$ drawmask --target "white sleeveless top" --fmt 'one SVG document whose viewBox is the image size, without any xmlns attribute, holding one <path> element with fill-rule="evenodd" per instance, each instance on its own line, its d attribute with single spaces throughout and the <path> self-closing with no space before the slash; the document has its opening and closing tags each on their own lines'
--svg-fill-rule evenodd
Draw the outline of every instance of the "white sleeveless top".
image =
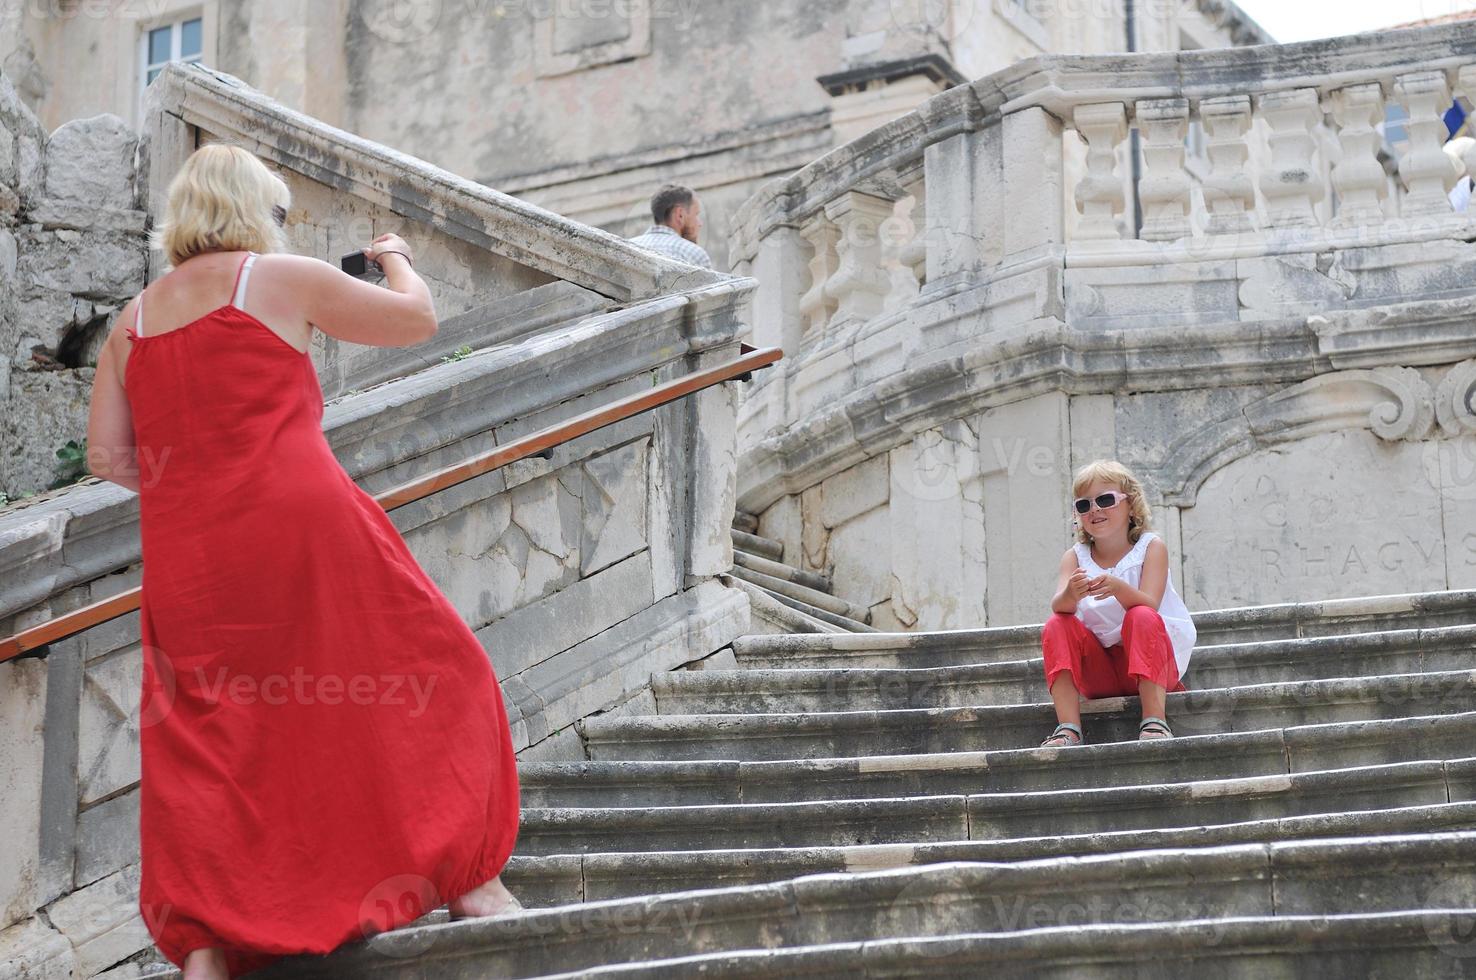
<svg viewBox="0 0 1476 980">
<path fill-rule="evenodd" d="M 1158 610 L 1172 645 L 1180 679 L 1186 675 L 1197 632 L 1187 608 L 1176 592 L 1170 573 Z M 1110 596 L 1100 599 L 1086 595 L 1078 603 L 1075 615 L 1089 628 L 1105 648 L 1120 643 L 1122 623 L 1126 612 L 1116 598 Z M 1113 567 L 1104 569 L 1092 559 L 1090 545 L 1078 542 L 1073 546 L 1079 564 L 1092 578 L 1107 572 L 1135 588 L 1139 587 L 1148 543 L 1159 536 L 1146 531 L 1124 557 Z"/>
</svg>

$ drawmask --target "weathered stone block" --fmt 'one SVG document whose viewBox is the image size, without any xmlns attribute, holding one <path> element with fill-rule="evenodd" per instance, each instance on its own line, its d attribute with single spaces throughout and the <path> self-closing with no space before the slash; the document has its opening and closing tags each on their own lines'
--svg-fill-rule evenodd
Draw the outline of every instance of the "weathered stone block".
<svg viewBox="0 0 1476 980">
<path fill-rule="evenodd" d="M 1195 505 L 1182 510 L 1185 601 L 1192 608 L 1445 589 L 1448 544 L 1442 526 L 1441 490 L 1426 476 L 1423 447 L 1409 442 L 1385 442 L 1365 430 L 1320 435 L 1245 456 L 1219 469 L 1201 486 Z"/>
<path fill-rule="evenodd" d="M 647 459 L 650 446 L 649 437 L 588 460 L 583 464 L 581 561 L 580 575 L 589 575 L 645 547 L 647 543 Z"/>
<path fill-rule="evenodd" d="M 835 593 L 849 602 L 865 606 L 875 606 L 891 598 L 894 586 L 892 552 L 893 543 L 892 516 L 888 508 L 883 504 L 834 528 L 830 533 L 828 555 L 832 569 L 833 582 L 838 583 Z"/>
<path fill-rule="evenodd" d="M 44 716 L 47 697 L 47 664 L 37 660 L 21 660 L 0 664 L 0 822 L 6 829 L 6 845 L 0 849 L 0 922 L 11 923 L 28 916 L 36 906 L 39 857 L 43 759 Z"/>
<path fill-rule="evenodd" d="M 819 516 L 824 527 L 834 528 L 887 502 L 890 490 L 888 471 L 888 456 L 882 454 L 860 463 L 825 481 L 820 485 Z"/>
<path fill-rule="evenodd" d="M 119 210 L 132 210 L 135 198 L 134 190 L 136 134 L 121 118 L 105 114 L 64 123 L 50 135 L 45 148 L 45 193 L 49 198 L 90 207 Z"/>
<path fill-rule="evenodd" d="M 142 658 L 126 650 L 88 665 L 85 676 L 78 725 L 78 745 L 79 799 L 84 806 L 111 795 L 137 782 L 140 778 L 138 710 L 142 678 Z"/>
<path fill-rule="evenodd" d="M 55 902 L 46 910 L 52 925 L 70 941 L 75 950 L 79 974 L 91 976 L 152 945 L 152 939 L 146 927 L 138 906 L 139 866 L 133 865 Z"/>
<path fill-rule="evenodd" d="M 73 230 L 34 231 L 21 236 L 18 276 L 40 286 L 73 295 L 110 299 L 132 297 L 145 280 L 147 254 L 145 244 L 140 237 L 117 232 L 86 232 Z"/>
<path fill-rule="evenodd" d="M 499 676 L 513 676 L 627 618 L 651 603 L 650 564 L 647 554 L 641 553 L 571 585 L 541 600 L 520 608 L 477 632 Z"/>
<path fill-rule="evenodd" d="M 139 792 L 134 790 L 97 804 L 81 813 L 77 821 L 76 885 L 84 886 L 123 869 L 139 860 Z"/>
<path fill-rule="evenodd" d="M 919 434 L 911 443 L 890 452 L 891 488 L 890 492 L 892 604 L 897 619 L 915 629 L 944 629 L 984 625 L 985 619 L 986 534 L 983 478 L 980 470 L 981 444 L 973 428 L 961 419 Z M 836 575 L 836 591 L 845 595 L 845 583 Z"/>
<path fill-rule="evenodd" d="M 73 980 L 77 975 L 77 961 L 71 944 L 64 935 L 47 926 L 36 916 L 0 931 L 0 966 L 8 980 Z"/>
</svg>

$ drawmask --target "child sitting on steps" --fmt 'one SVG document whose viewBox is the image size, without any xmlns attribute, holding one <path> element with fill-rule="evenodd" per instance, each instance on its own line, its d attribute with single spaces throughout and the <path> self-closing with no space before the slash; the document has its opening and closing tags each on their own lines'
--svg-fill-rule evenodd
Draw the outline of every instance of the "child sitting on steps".
<svg viewBox="0 0 1476 980">
<path fill-rule="evenodd" d="M 1062 555 L 1058 587 L 1042 637 L 1046 680 L 1060 722 L 1043 746 L 1065 746 L 1083 743 L 1079 700 L 1139 694 L 1143 717 L 1139 730 L 1140 741 L 1172 737 L 1165 715 L 1166 692 L 1186 690 L 1181 682 L 1197 635 L 1191 617 L 1168 577 L 1168 550 L 1160 538 L 1149 530 L 1151 516 L 1139 481 L 1118 461 L 1098 460 L 1080 469 L 1072 483 L 1078 541 Z"/>
</svg>

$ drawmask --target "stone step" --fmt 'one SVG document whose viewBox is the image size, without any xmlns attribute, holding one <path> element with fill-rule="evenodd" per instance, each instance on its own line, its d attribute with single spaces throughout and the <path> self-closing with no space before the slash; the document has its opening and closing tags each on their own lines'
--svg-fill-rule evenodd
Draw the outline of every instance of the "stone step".
<svg viewBox="0 0 1476 980">
<path fill-rule="evenodd" d="M 808 714 L 713 714 L 616 717 L 592 716 L 577 723 L 591 759 L 783 759 L 932 753 L 1032 747 L 1053 728 L 1056 714 L 1049 703 L 1023 705 L 824 712 Z M 1447 672 L 1293 682 L 1191 691 L 1167 695 L 1167 713 L 1176 734 L 1187 735 L 1345 721 L 1460 713 L 1476 709 L 1476 669 Z M 1082 706 L 1088 738 L 1094 742 L 1135 740 L 1140 713 L 1137 697 L 1093 700 Z"/>
<path fill-rule="evenodd" d="M 733 576 L 761 587 L 779 596 L 793 599 L 812 607 L 862 623 L 866 622 L 869 617 L 869 610 L 852 604 L 827 592 L 821 591 L 796 582 L 758 572 L 740 565 L 735 565 L 731 572 Z"/>
<path fill-rule="evenodd" d="M 1032 703 L 1047 698 L 1042 658 L 1028 660 L 928 668 L 753 668 L 653 675 L 652 684 L 660 714 L 802 712 Z M 1222 688 L 1308 679 L 1434 672 L 1476 667 L 1476 625 L 1222 645 L 1195 651 L 1185 685 L 1191 688 Z"/>
<path fill-rule="evenodd" d="M 1272 775 L 1467 756 L 1476 744 L 1476 711 L 1459 714 L 1313 725 L 1183 737 L 1152 742 L 1091 743 L 1066 749 L 1034 748 L 993 751 L 766 761 L 606 761 L 521 763 L 519 773 L 524 807 L 620 807 L 784 802 L 1097 788 Z"/>
<path fill-rule="evenodd" d="M 1127 787 L 869 799 L 613 808 L 523 808 L 516 853 L 525 856 L 612 851 L 655 851 L 828 846 L 1001 839 L 1218 825 L 1293 816 L 1476 801 L 1476 757 L 1301 773 Z"/>
<path fill-rule="evenodd" d="M 1476 977 L 1471 936 L 1476 915 L 1457 909 L 1341 916 L 1262 916 L 1210 921 L 1066 925 L 1014 933 L 977 933 L 704 953 L 687 957 L 621 964 L 549 976 L 543 980 L 571 980 L 575 977 L 620 980 L 663 980 L 675 976 L 719 976 L 730 980 L 801 976 L 815 980 L 854 980 L 858 978 L 987 976 L 994 980 L 1082 980 L 1140 980 L 1144 977 L 1295 977 L 1310 980 L 1386 977 Z"/>
<path fill-rule="evenodd" d="M 759 526 L 759 520 L 757 516 L 741 511 L 736 511 L 734 517 L 732 524 L 735 529 L 751 534 L 757 534 Z"/>
<path fill-rule="evenodd" d="M 826 624 L 832 628 L 825 635 L 850 632 L 863 633 L 875 633 L 875 629 L 863 622 L 812 605 L 804 601 L 755 584 L 750 580 L 753 576 L 741 577 L 734 574 L 718 576 L 726 584 L 738 585 L 746 590 L 760 589 L 764 595 L 811 620 Z M 734 569 L 735 573 L 741 570 Z"/>
<path fill-rule="evenodd" d="M 1183 849 L 1303 839 L 1364 838 L 1382 835 L 1476 830 L 1476 803 L 1466 801 L 1370 810 L 1275 817 L 1228 824 L 990 840 L 962 840 L 937 842 L 695 850 L 663 850 L 544 855 L 513 855 L 503 873 L 504 881 L 528 907 L 546 907 L 700 888 L 769 883 L 825 872 L 864 872 L 958 861 L 1021 861 L 1163 849 Z"/>
<path fill-rule="evenodd" d="M 348 946 L 328 956 L 294 956 L 262 971 L 257 978 L 327 978 L 528 977 L 693 954 L 976 933 L 1025 932 L 1044 924 L 1090 922 L 1105 925 L 1179 920 L 1212 922 L 1249 917 L 1367 914 L 1436 908 L 1476 908 L 1476 831 L 1278 842 L 1002 863 L 957 862 L 875 872 L 812 875 L 771 884 L 718 888 L 534 910 L 513 917 L 413 926 Z"/>
<path fill-rule="evenodd" d="M 776 578 L 792 582 L 823 593 L 832 594 L 832 584 L 829 578 L 816 572 L 806 571 L 756 555 L 735 549 L 734 554 L 735 565 Z"/>
<path fill-rule="evenodd" d="M 740 638 L 733 646 L 740 665 L 748 667 L 932 667 L 1029 659 L 1039 655 L 1040 623 L 1032 625 L 908 633 L 883 633 L 831 643 L 810 637 L 765 636 Z M 1220 644 L 1307 637 L 1346 635 L 1364 632 L 1466 625 L 1476 621 L 1476 589 L 1228 609 L 1194 614 L 1200 649 Z"/>
<path fill-rule="evenodd" d="M 719 575 L 717 579 L 727 586 L 745 592 L 750 598 L 752 635 L 780 635 L 849 633 L 849 629 L 810 615 L 796 608 L 793 600 L 784 599 L 748 582 L 726 575 Z M 819 610 L 813 611 L 829 618 L 839 618 Z M 781 631 L 777 633 L 759 633 L 764 629 Z"/>
<path fill-rule="evenodd" d="M 755 555 L 777 562 L 783 562 L 783 543 L 734 528 L 731 532 L 734 547 Z"/>
</svg>

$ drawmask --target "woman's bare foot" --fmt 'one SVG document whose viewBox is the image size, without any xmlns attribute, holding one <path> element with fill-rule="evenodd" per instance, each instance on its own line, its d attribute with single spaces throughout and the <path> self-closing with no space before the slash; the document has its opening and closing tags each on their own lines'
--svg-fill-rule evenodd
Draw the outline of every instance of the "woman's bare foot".
<svg viewBox="0 0 1476 980">
<path fill-rule="evenodd" d="M 186 956 L 183 971 L 183 980 L 229 980 L 223 951 L 219 948 L 213 947 L 194 950 Z"/>
<path fill-rule="evenodd" d="M 460 918 L 483 917 L 496 915 L 510 908 L 521 908 L 511 893 L 501 882 L 499 876 L 470 891 L 448 905 L 452 919 Z"/>
</svg>

